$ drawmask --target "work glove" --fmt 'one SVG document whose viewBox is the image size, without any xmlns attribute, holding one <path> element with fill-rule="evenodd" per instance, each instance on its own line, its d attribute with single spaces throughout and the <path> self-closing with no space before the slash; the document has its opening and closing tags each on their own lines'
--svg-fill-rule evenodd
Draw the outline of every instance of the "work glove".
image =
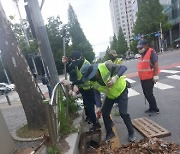
<svg viewBox="0 0 180 154">
<path fill-rule="evenodd" d="M 76 93 L 78 93 L 79 90 L 77 86 L 75 84 L 73 87 L 73 91 Z"/>
<path fill-rule="evenodd" d="M 117 80 L 119 77 L 117 74 L 116 76 L 113 76 L 107 83 L 108 88 L 109 87 L 113 85 Z"/>
<path fill-rule="evenodd" d="M 74 99 L 76 99 L 77 98 L 77 94 L 72 90 L 69 90 L 69 95 Z"/>
<path fill-rule="evenodd" d="M 63 64 L 67 64 L 68 62 L 68 57 L 63 56 L 62 58 L 62 62 Z"/>
<path fill-rule="evenodd" d="M 65 79 L 60 82 L 65 86 L 69 86 L 73 83 L 69 80 L 65 80 Z"/>
<path fill-rule="evenodd" d="M 153 77 L 153 80 L 155 84 L 159 79 L 159 76 L 157 75 Z"/>
<path fill-rule="evenodd" d="M 102 112 L 101 113 L 101 108 L 99 107 L 97 107 L 97 110 L 96 115 L 98 119 L 101 118 Z"/>
</svg>

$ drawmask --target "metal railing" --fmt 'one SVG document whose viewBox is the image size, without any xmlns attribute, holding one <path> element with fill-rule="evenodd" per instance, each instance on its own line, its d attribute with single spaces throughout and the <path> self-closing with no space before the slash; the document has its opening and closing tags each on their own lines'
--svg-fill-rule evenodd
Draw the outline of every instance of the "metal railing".
<svg viewBox="0 0 180 154">
<path fill-rule="evenodd" d="M 50 141 L 54 147 L 56 145 L 60 138 L 60 121 L 59 114 L 61 111 L 62 100 L 66 98 L 65 91 L 64 87 L 62 86 L 60 82 L 58 82 L 55 86 L 53 90 L 52 95 L 50 100 L 44 100 L 45 107 L 47 119 L 47 123 L 48 127 Z"/>
</svg>

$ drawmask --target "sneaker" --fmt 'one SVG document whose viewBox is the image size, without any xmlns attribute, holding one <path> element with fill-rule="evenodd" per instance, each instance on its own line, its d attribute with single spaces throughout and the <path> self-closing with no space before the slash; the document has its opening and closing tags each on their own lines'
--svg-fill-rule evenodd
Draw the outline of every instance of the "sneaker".
<svg viewBox="0 0 180 154">
<path fill-rule="evenodd" d="M 152 112 L 152 110 L 148 109 L 144 111 L 146 112 L 144 113 L 148 113 Z"/>
<path fill-rule="evenodd" d="M 89 130 L 89 131 L 93 131 L 98 130 L 102 127 L 101 126 L 98 122 L 92 126 Z"/>
<path fill-rule="evenodd" d="M 149 114 L 149 116 L 154 116 L 160 113 L 159 111 L 151 111 Z"/>
<path fill-rule="evenodd" d="M 129 134 L 128 139 L 129 142 L 135 142 L 136 138 L 135 138 L 134 134 Z"/>
<path fill-rule="evenodd" d="M 109 142 L 111 139 L 115 137 L 115 135 L 113 131 L 107 134 L 105 139 L 104 140 L 105 142 Z"/>
</svg>

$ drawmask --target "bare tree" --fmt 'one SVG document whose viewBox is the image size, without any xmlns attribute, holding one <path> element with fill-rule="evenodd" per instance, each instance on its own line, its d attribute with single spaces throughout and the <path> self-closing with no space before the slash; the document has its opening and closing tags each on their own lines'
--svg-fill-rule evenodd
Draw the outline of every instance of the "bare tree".
<svg viewBox="0 0 180 154">
<path fill-rule="evenodd" d="M 35 80 L 25 59 L 21 52 L 12 30 L 11 29 L 9 21 L 8 21 L 0 1 L 0 48 L 2 55 L 3 60 L 11 75 L 16 86 L 16 89 L 18 93 L 24 109 L 26 116 L 29 128 L 42 128 L 45 123 L 45 114 L 44 107 L 42 103 L 43 97 L 37 86 L 35 82 Z"/>
</svg>

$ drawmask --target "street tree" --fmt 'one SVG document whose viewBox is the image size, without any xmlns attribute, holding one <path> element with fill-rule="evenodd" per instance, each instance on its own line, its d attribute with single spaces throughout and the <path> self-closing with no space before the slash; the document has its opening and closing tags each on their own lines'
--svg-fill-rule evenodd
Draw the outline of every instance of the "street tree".
<svg viewBox="0 0 180 154">
<path fill-rule="evenodd" d="M 162 13 L 163 9 L 162 5 L 160 5 L 159 0 L 142 0 L 139 6 L 137 15 L 137 19 L 134 27 L 134 31 L 135 35 L 139 34 L 149 34 L 151 33 L 160 31 L 160 22 L 162 25 L 162 29 L 165 30 L 169 29 L 171 24 L 167 23 L 168 19 L 168 17 Z M 151 38 L 152 40 L 152 37 Z"/>
<path fill-rule="evenodd" d="M 64 73 L 62 72 L 63 68 L 63 65 L 61 61 L 63 54 L 63 31 L 66 31 L 65 36 L 65 41 L 67 56 L 69 53 L 69 39 L 68 32 L 67 34 L 68 29 L 66 25 L 63 25 L 62 21 L 61 21 L 59 16 L 55 17 L 52 17 L 48 18 L 48 22 L 46 26 L 47 30 L 47 32 L 49 40 L 54 57 L 54 58 L 58 73 L 60 74 Z"/>
<path fill-rule="evenodd" d="M 118 39 L 117 50 L 118 55 L 121 56 L 125 55 L 126 51 L 128 50 L 127 41 L 126 41 L 121 27 L 119 27 Z"/>
<path fill-rule="evenodd" d="M 36 86 L 35 80 L 25 59 L 19 47 L 14 34 L 11 28 L 9 21 L 8 21 L 1 4 L 1 1 L 0 3 L 0 48 L 4 62 L 4 64 L 8 69 L 11 75 L 16 86 L 16 89 L 19 95 L 22 105 L 24 109 L 27 120 L 27 121 L 29 128 L 33 129 L 38 128 L 42 128 L 45 124 L 45 112 L 44 107 L 42 103 L 43 97 L 39 90 L 37 84 Z"/>
<path fill-rule="evenodd" d="M 71 46 L 71 50 L 77 50 L 82 51 L 83 54 L 88 61 L 92 62 L 94 60 L 95 54 L 94 54 L 92 46 L 87 39 L 78 21 L 78 19 L 74 11 L 72 6 L 70 5 L 69 4 L 68 13 L 68 20 L 69 32 L 71 39 L 72 44 Z"/>
<path fill-rule="evenodd" d="M 118 50 L 118 41 L 116 35 L 114 33 L 113 39 L 111 43 L 110 49 L 114 50 Z"/>
</svg>

